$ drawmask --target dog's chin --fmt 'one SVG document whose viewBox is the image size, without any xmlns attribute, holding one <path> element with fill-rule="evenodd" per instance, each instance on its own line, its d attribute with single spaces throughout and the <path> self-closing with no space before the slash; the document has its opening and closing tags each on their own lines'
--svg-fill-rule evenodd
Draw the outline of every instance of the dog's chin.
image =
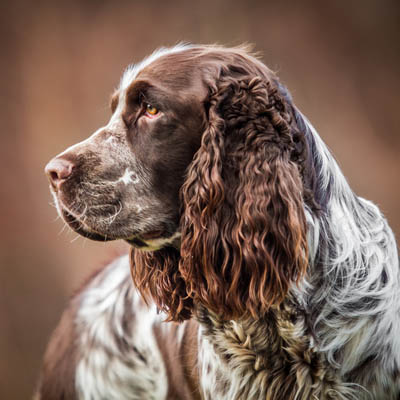
<svg viewBox="0 0 400 400">
<path fill-rule="evenodd" d="M 93 230 L 85 225 L 74 216 L 66 210 L 62 208 L 61 213 L 63 218 L 66 223 L 73 231 L 86 238 L 96 241 L 108 241 L 115 240 L 114 238 L 109 236 L 105 234 L 102 234 Z"/>
</svg>

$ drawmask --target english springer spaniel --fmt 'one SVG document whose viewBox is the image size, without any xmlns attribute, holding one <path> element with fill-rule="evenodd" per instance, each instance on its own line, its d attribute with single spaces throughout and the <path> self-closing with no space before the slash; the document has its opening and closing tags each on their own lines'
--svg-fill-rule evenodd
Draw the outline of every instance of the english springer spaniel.
<svg viewBox="0 0 400 400">
<path fill-rule="evenodd" d="M 309 121 L 297 110 L 288 91 L 269 68 L 243 48 L 182 45 L 157 51 L 140 63 L 127 68 L 111 101 L 112 119 L 84 142 L 74 145 L 50 161 L 46 168 L 57 209 L 71 229 L 92 240 L 126 240 L 131 246 L 131 253 L 102 269 L 74 296 L 51 340 L 46 353 L 37 394 L 38 399 L 83 399 L 87 400 L 156 399 L 342 400 L 347 399 L 399 400 L 400 396 L 400 296 L 399 261 L 394 235 L 375 204 L 355 196 L 334 159 Z"/>
</svg>

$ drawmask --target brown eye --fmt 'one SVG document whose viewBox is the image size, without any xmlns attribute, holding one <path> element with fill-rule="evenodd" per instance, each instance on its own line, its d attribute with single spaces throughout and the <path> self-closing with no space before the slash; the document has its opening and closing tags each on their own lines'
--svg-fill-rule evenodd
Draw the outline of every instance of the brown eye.
<svg viewBox="0 0 400 400">
<path fill-rule="evenodd" d="M 146 104 L 146 113 L 152 116 L 156 116 L 154 115 L 158 114 L 159 110 L 155 107 L 150 104 Z"/>
</svg>

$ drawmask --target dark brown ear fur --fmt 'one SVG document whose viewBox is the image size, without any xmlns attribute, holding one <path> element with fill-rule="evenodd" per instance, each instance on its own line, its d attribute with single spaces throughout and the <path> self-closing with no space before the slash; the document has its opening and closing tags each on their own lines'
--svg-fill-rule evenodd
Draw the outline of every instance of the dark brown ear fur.
<svg viewBox="0 0 400 400">
<path fill-rule="evenodd" d="M 290 131 L 290 117 L 272 84 L 260 78 L 246 77 L 242 79 L 227 79 L 212 100 L 209 112 L 209 126 L 203 137 L 202 146 L 190 168 L 183 190 L 184 214 L 182 220 L 182 237 L 180 271 L 187 285 L 187 291 L 194 300 L 225 318 L 237 318 L 247 313 L 256 318 L 263 314 L 269 307 L 279 304 L 285 297 L 291 285 L 304 275 L 307 263 L 306 224 L 303 208 L 302 183 L 297 165 L 291 158 L 294 145 Z"/>
<path fill-rule="evenodd" d="M 167 312 L 171 321 L 189 318 L 194 304 L 201 304 L 226 319 L 235 319 L 250 313 L 255 319 L 263 315 L 270 307 L 279 305 L 288 293 L 289 288 L 305 274 L 307 265 L 306 222 L 303 207 L 303 186 L 301 176 L 301 158 L 293 141 L 292 116 L 279 93 L 276 83 L 265 74 L 246 73 L 245 68 L 224 68 L 211 86 L 208 107 L 209 124 L 202 138 L 202 144 L 189 168 L 186 180 L 182 189 L 182 213 L 181 224 L 182 240 L 180 253 L 174 249 L 165 249 L 152 253 L 147 253 L 133 250 L 132 256 L 134 281 L 144 295 L 151 295 L 161 309 Z"/>
<path fill-rule="evenodd" d="M 156 304 L 159 309 L 166 312 L 170 321 L 182 321 L 191 317 L 193 306 L 193 300 L 186 294 L 186 285 L 178 268 L 180 256 L 180 251 L 172 247 L 167 247 L 160 250 L 152 252 L 141 251 L 136 249 L 131 249 L 131 272 L 134 283 L 146 301 L 151 298 Z"/>
</svg>

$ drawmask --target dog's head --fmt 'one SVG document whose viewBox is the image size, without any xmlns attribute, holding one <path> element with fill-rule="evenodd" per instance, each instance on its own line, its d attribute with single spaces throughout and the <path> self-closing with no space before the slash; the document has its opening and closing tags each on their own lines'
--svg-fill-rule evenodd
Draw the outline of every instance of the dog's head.
<svg viewBox="0 0 400 400">
<path fill-rule="evenodd" d="M 305 274 L 307 255 L 304 202 L 310 190 L 305 179 L 307 166 L 307 147 L 305 138 L 297 128 L 290 99 L 272 72 L 244 50 L 213 47 L 183 46 L 157 52 L 140 64 L 127 69 L 112 99 L 112 116 L 108 124 L 83 142 L 71 147 L 51 161 L 46 168 L 59 212 L 72 229 L 89 238 L 99 240 L 124 239 L 134 246 L 148 252 L 134 251 L 133 277 L 142 292 L 151 294 L 161 308 L 167 311 L 173 320 L 189 317 L 194 300 L 226 317 L 237 317 L 249 312 L 255 316 L 269 307 L 282 301 L 292 283 Z"/>
<path fill-rule="evenodd" d="M 128 68 L 125 72 L 118 88 L 112 97 L 111 104 L 112 115 L 110 121 L 86 140 L 71 147 L 50 161 L 46 168 L 59 212 L 72 229 L 88 238 L 101 240 L 124 239 L 135 246 L 147 249 L 156 249 L 179 240 L 179 223 L 180 215 L 179 193 L 187 168 L 200 145 L 201 135 L 206 123 L 206 113 L 203 102 L 207 95 L 198 70 L 182 63 L 184 48 L 177 48 L 172 51 L 160 51 L 139 65 Z"/>
</svg>

